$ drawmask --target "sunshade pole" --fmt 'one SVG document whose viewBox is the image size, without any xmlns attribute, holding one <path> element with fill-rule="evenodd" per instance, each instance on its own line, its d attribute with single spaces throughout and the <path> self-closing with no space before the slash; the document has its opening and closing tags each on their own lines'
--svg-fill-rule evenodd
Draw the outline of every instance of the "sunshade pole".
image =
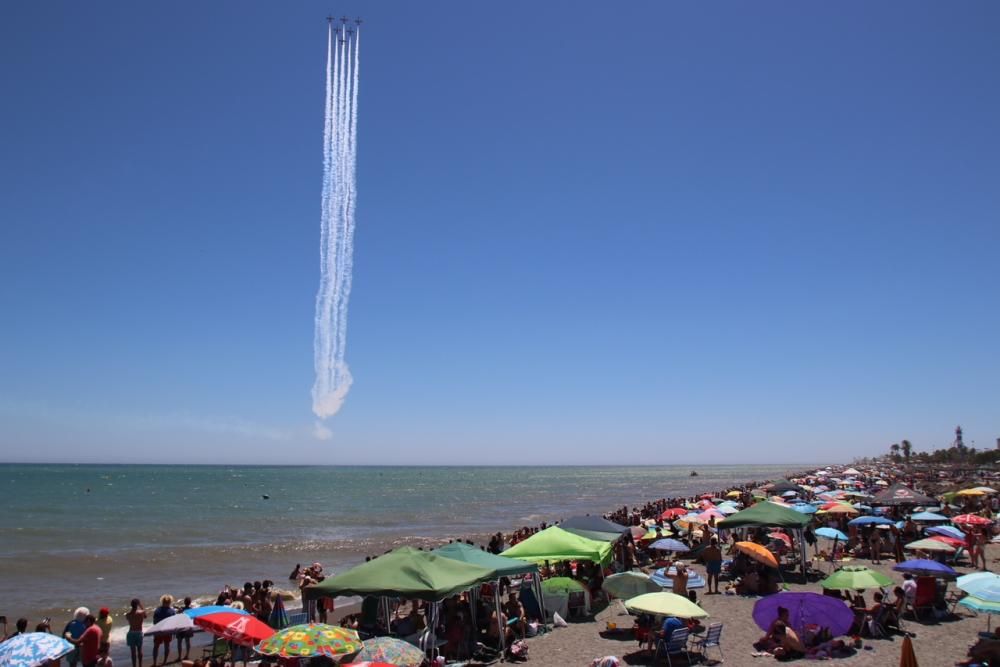
<svg viewBox="0 0 1000 667">
<path fill-rule="evenodd" d="M 503 618 L 501 613 L 500 596 L 500 590 L 499 581 L 495 581 L 495 593 L 494 598 L 495 610 L 498 628 L 499 643 L 501 651 L 501 661 L 504 661 L 506 656 L 505 649 L 506 651 L 505 633 L 507 626 L 502 621 Z"/>
</svg>

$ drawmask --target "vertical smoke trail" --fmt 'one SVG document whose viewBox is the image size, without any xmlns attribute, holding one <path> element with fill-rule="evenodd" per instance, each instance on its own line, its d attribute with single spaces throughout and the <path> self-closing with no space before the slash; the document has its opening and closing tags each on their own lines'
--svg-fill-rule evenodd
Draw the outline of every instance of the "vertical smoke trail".
<svg viewBox="0 0 1000 667">
<path fill-rule="evenodd" d="M 341 39 L 331 27 L 328 36 L 327 70 L 323 154 L 324 166 L 321 211 L 320 286 L 317 294 L 314 349 L 315 383 L 312 392 L 314 413 L 322 419 L 331 416 L 340 409 L 353 380 L 345 361 L 347 312 L 352 280 L 354 223 L 356 191 L 356 169 L 357 98 L 359 87 L 359 40 L 346 33 Z M 317 434 L 326 434 L 325 428 L 318 424 Z"/>
</svg>

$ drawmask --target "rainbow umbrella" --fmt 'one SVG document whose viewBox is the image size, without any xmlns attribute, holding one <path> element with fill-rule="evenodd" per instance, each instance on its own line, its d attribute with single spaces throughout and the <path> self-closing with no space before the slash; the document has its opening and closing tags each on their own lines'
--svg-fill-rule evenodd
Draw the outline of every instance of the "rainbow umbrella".
<svg viewBox="0 0 1000 667">
<path fill-rule="evenodd" d="M 337 626 L 311 623 L 288 627 L 274 634 L 256 646 L 256 652 L 266 655 L 293 658 L 342 655 L 354 653 L 362 649 L 364 645 L 355 631 Z"/>
<path fill-rule="evenodd" d="M 425 661 L 425 655 L 420 648 L 399 639 L 384 636 L 365 640 L 361 650 L 353 660 L 386 663 L 403 667 L 418 667 Z"/>
</svg>

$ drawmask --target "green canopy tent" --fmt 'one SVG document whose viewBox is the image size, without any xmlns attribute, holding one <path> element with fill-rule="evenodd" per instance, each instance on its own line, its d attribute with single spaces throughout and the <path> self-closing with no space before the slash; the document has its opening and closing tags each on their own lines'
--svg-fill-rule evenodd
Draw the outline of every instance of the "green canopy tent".
<svg viewBox="0 0 1000 667">
<path fill-rule="evenodd" d="M 569 527 L 565 527 L 563 530 L 587 539 L 598 541 L 613 543 L 622 537 L 622 534 L 618 533 L 610 533 Z"/>
<path fill-rule="evenodd" d="M 484 582 L 496 580 L 499 576 L 494 569 L 466 562 L 409 547 L 401 547 L 393 551 L 305 589 L 306 596 L 310 599 L 346 595 L 399 597 L 437 602 Z"/>
<path fill-rule="evenodd" d="M 586 560 L 605 565 L 612 559 L 612 546 L 609 542 L 593 540 L 571 533 L 556 526 L 551 526 L 504 551 L 502 556 L 537 562 L 541 561 Z"/>
<path fill-rule="evenodd" d="M 543 624 L 545 619 L 545 609 L 540 587 L 539 569 L 537 564 L 526 561 L 493 554 L 483 550 L 461 542 L 454 542 L 434 550 L 430 553 L 451 559 L 480 566 L 495 571 L 498 579 L 503 576 L 509 577 L 527 574 L 535 575 L 532 579 L 532 586 L 535 590 L 535 595 L 541 612 Z M 498 619 L 501 615 L 499 583 L 495 597 L 495 609 Z M 505 648 L 505 637 L 500 632 L 501 650 Z M 477 589 L 471 589 L 474 601 L 478 599 L 478 593 Z M 475 627 L 475 614 L 471 619 Z"/>
<path fill-rule="evenodd" d="M 401 547 L 393 551 L 305 589 L 304 597 L 312 599 L 342 595 L 377 596 L 383 598 L 383 608 L 387 611 L 386 598 L 397 597 L 423 600 L 429 602 L 427 623 L 430 646 L 435 645 L 434 629 L 437 619 L 438 603 L 444 599 L 462 592 L 482 583 L 497 580 L 499 576 L 495 569 L 461 561 L 409 547 Z M 389 620 L 386 612 L 387 625 Z"/>
<path fill-rule="evenodd" d="M 719 529 L 729 530 L 756 527 L 779 527 L 797 533 L 799 546 L 801 569 L 804 574 L 807 560 L 803 533 L 805 526 L 811 522 L 811 516 L 783 506 L 767 501 L 763 501 L 724 519 L 716 524 Z"/>
</svg>

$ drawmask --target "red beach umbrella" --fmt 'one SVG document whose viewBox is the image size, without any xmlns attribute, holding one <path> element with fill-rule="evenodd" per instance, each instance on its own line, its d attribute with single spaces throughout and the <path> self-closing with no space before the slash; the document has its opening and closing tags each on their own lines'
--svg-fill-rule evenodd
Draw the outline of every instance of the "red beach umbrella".
<svg viewBox="0 0 1000 667">
<path fill-rule="evenodd" d="M 966 546 L 965 542 L 956 538 L 946 536 L 938 535 L 933 536 L 926 539 L 938 541 L 949 545 L 957 548 Z"/>
<path fill-rule="evenodd" d="M 201 616 L 194 619 L 195 624 L 215 635 L 244 646 L 254 646 L 273 635 L 276 631 L 252 616 L 238 614 L 233 612 L 219 612 Z"/>
<path fill-rule="evenodd" d="M 957 524 L 974 525 L 987 525 L 992 524 L 992 521 L 977 515 L 971 514 L 964 514 L 952 518 L 952 522 Z"/>
<path fill-rule="evenodd" d="M 678 517 L 686 515 L 689 511 L 684 508 L 675 507 L 665 510 L 661 515 L 661 520 L 671 520 Z"/>
</svg>

